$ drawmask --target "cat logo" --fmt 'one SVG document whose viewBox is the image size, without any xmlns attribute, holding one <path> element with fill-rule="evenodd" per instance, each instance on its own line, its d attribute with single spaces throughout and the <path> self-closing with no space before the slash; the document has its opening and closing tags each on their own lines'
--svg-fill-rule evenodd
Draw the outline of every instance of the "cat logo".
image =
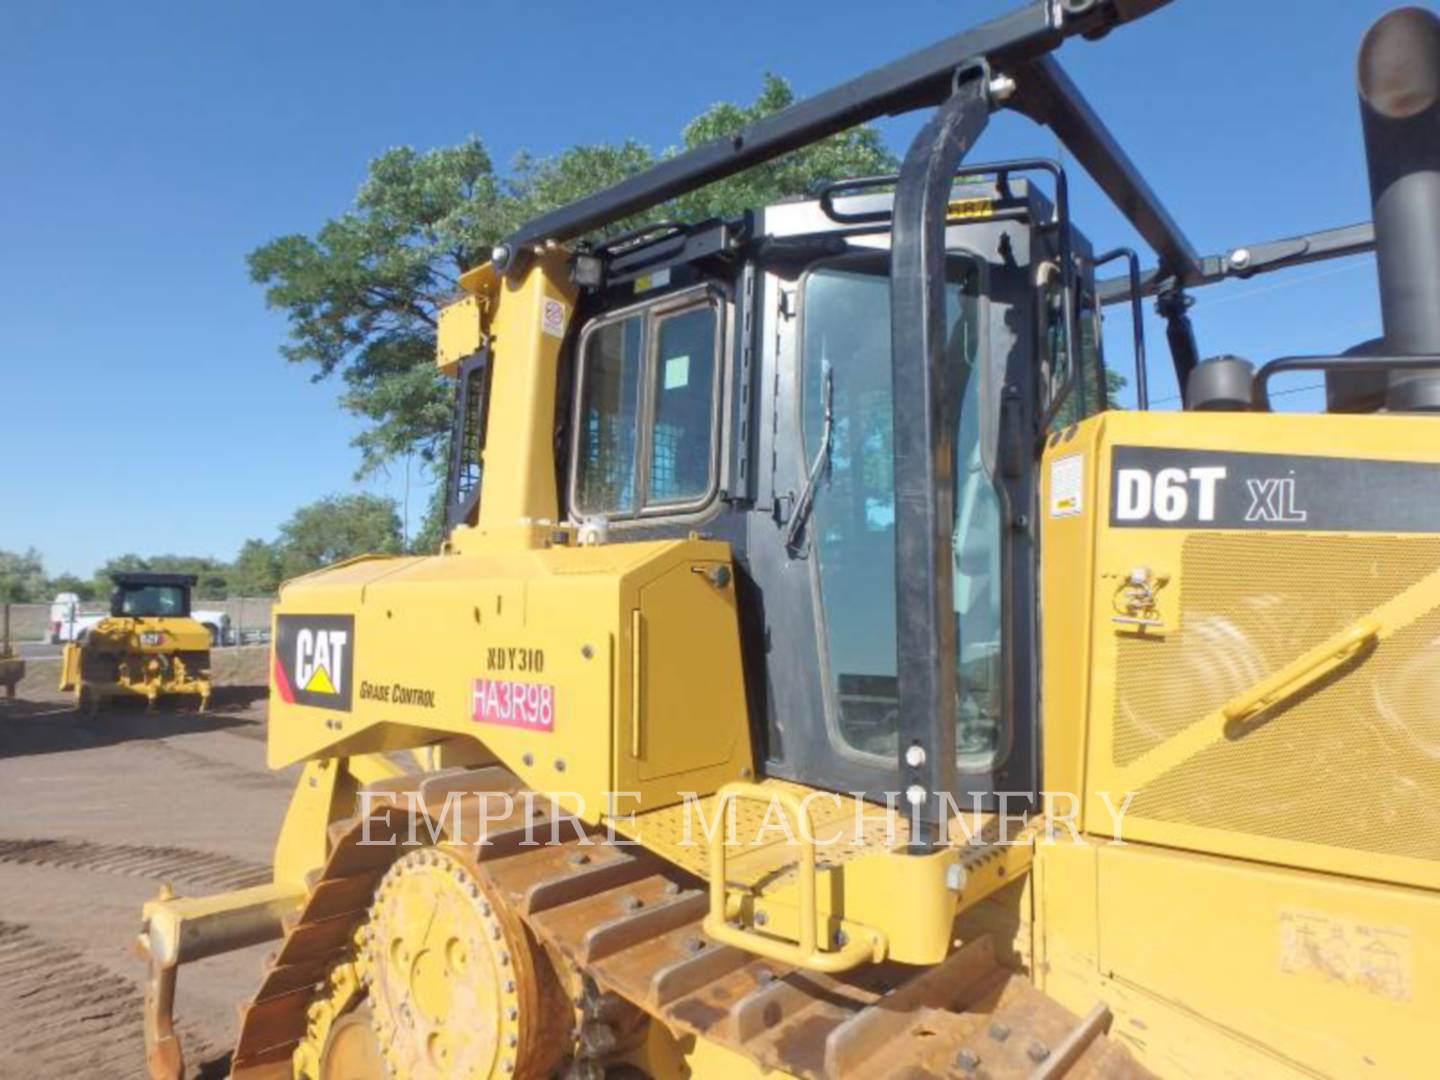
<svg viewBox="0 0 1440 1080">
<path fill-rule="evenodd" d="M 284 702 L 342 711 L 350 711 L 352 699 L 351 685 L 354 662 L 354 621 L 351 615 L 279 615 L 277 621 L 272 667 L 275 693 Z"/>
</svg>

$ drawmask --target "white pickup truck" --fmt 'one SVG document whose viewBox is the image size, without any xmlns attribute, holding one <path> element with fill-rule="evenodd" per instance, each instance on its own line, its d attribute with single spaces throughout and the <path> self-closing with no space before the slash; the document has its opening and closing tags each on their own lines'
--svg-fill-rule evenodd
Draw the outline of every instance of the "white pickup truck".
<svg viewBox="0 0 1440 1080">
<path fill-rule="evenodd" d="M 86 613 L 80 612 L 81 602 L 76 593 L 60 593 L 51 601 L 48 631 L 48 639 L 51 644 L 83 641 L 90 628 L 106 617 L 106 612 Z M 212 646 L 223 645 L 231 640 L 231 618 L 226 612 L 218 610 L 192 609 L 190 617 L 204 625 L 210 633 Z"/>
</svg>

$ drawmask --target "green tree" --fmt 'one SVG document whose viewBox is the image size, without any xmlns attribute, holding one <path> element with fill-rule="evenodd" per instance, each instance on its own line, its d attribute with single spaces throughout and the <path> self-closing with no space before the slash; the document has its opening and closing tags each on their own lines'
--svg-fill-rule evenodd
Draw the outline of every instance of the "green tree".
<svg viewBox="0 0 1440 1080">
<path fill-rule="evenodd" d="M 527 218 L 602 188 L 656 162 L 656 154 L 637 142 L 575 147 L 549 159 L 522 154 L 508 175 L 499 174 L 479 138 L 424 154 L 403 146 L 373 160 L 352 209 L 324 223 L 314 235 L 282 235 L 249 255 L 251 278 L 265 287 L 267 304 L 287 313 L 291 340 L 281 351 L 289 361 L 313 365 L 317 380 L 337 375 L 343 383 L 342 405 L 368 422 L 355 441 L 362 452 L 362 472 L 411 451 L 432 464 L 442 460 L 454 392 L 434 371 L 433 352 L 437 309 L 456 292 L 458 274 L 486 260 L 490 248 Z M 860 127 L 689 195 L 646 215 L 647 220 L 678 216 L 697 221 L 811 191 L 820 180 L 884 172 L 896 164 L 873 128 Z M 694 146 L 790 105 L 794 96 L 785 80 L 769 75 L 751 105 L 717 104 L 684 126 L 681 145 Z"/>
<path fill-rule="evenodd" d="M 403 545 L 401 518 L 394 500 L 366 494 L 326 497 L 299 509 L 281 527 L 278 542 L 280 577 L 287 579 L 357 555 L 372 553 L 400 553 Z"/>
<path fill-rule="evenodd" d="M 48 600 L 46 577 L 40 553 L 33 547 L 22 553 L 0 550 L 0 600 L 15 603 L 33 603 Z"/>
<path fill-rule="evenodd" d="M 83 601 L 93 600 L 98 595 L 93 581 L 84 579 L 72 574 L 62 574 L 49 580 L 45 590 L 48 597 L 52 598 L 62 593 L 74 593 Z"/>
<path fill-rule="evenodd" d="M 446 496 L 444 485 L 437 485 L 432 491 L 424 516 L 419 527 L 410 538 L 409 553 L 417 555 L 432 555 L 437 553 L 446 534 L 445 526 Z"/>
<path fill-rule="evenodd" d="M 277 545 L 258 538 L 246 539 L 230 568 L 229 575 L 231 596 L 266 596 L 275 594 L 281 580 L 281 554 Z"/>
</svg>

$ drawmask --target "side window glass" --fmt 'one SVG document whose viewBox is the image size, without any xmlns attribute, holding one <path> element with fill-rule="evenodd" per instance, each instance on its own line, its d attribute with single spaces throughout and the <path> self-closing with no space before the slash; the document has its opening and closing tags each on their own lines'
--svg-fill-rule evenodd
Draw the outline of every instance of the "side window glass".
<svg viewBox="0 0 1440 1080">
<path fill-rule="evenodd" d="M 576 421 L 571 513 L 580 518 L 601 516 L 613 520 L 685 512 L 704 502 L 716 487 L 719 384 L 722 302 L 706 290 L 698 290 L 702 295 L 682 294 L 665 297 L 648 307 L 598 323 L 582 336 L 579 399 Z"/>
<path fill-rule="evenodd" d="M 707 494 L 711 482 L 717 318 L 709 305 L 659 319 L 658 345 L 652 377 L 654 418 L 647 504 L 691 502 Z"/>
<path fill-rule="evenodd" d="M 640 314 L 602 326 L 586 340 L 579 429 L 577 435 L 580 445 L 577 457 L 577 512 L 590 516 L 632 513 L 636 505 L 635 468 L 640 375 L 644 325 L 644 314 Z"/>
<path fill-rule="evenodd" d="M 1101 392 L 1102 368 L 1098 311 L 1092 297 L 1082 292 L 1076 307 L 1075 318 L 1078 330 L 1073 357 L 1077 368 L 1072 382 L 1067 357 L 1063 291 L 1058 269 L 1041 285 L 1039 297 L 1042 358 L 1046 366 L 1051 395 L 1065 392 L 1067 382 L 1071 382 L 1068 394 L 1051 422 L 1051 430 L 1061 429 L 1106 409 L 1108 393 Z"/>
<path fill-rule="evenodd" d="M 1083 294 L 1076 314 L 1079 327 L 1077 357 L 1080 369 L 1080 383 L 1083 388 L 1084 416 L 1091 416 L 1110 407 L 1110 394 L 1102 361 L 1100 313 L 1092 295 Z"/>
</svg>

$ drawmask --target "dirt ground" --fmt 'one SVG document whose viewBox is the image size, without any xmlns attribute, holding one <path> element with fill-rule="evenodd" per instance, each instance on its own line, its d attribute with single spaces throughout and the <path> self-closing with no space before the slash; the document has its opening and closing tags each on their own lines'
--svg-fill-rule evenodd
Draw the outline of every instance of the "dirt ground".
<svg viewBox="0 0 1440 1080">
<path fill-rule="evenodd" d="M 152 714 L 111 703 L 94 717 L 76 713 L 35 662 L 15 701 L 0 700 L 0 1077 L 144 1077 L 141 1019 L 144 967 L 132 952 L 141 904 L 168 881 L 178 894 L 199 895 L 268 881 L 271 852 L 295 777 L 294 772 L 272 773 L 265 767 L 263 661 L 238 663 L 228 674 L 251 683 L 219 687 L 209 712 L 198 716 L 193 700 L 180 699 Z M 178 1025 L 191 1075 L 224 1077 L 235 1032 L 236 1007 L 257 986 L 266 945 L 183 968 L 177 995 Z"/>
</svg>

